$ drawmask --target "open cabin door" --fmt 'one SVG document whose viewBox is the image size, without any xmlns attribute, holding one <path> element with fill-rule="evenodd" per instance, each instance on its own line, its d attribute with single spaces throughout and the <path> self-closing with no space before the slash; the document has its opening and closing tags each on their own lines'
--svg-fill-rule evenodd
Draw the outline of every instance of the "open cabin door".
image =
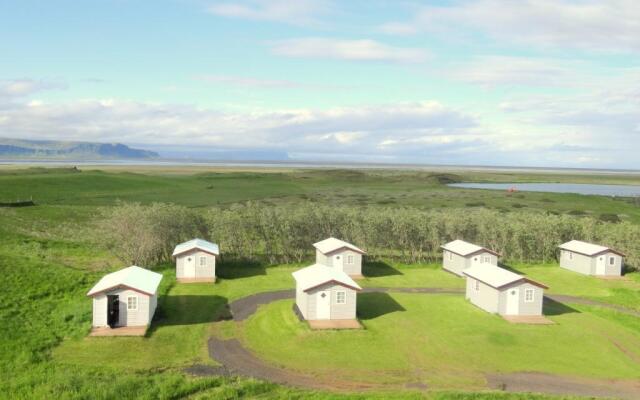
<svg viewBox="0 0 640 400">
<path fill-rule="evenodd" d="M 119 295 L 108 295 L 107 298 L 108 309 L 107 310 L 107 324 L 112 328 L 117 327 L 119 320 Z"/>
</svg>

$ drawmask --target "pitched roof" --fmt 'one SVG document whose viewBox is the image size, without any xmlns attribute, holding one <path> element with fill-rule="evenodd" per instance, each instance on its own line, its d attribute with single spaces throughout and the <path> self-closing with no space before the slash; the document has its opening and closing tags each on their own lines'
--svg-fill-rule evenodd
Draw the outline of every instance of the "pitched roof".
<svg viewBox="0 0 640 400">
<path fill-rule="evenodd" d="M 332 237 L 313 244 L 314 247 L 324 254 L 326 254 L 342 248 L 347 248 L 354 251 L 363 254 L 367 254 L 363 250 L 347 242 Z"/>
<path fill-rule="evenodd" d="M 326 266 L 319 264 L 315 264 L 291 273 L 298 284 L 304 292 L 330 282 L 334 282 L 340 285 L 349 287 L 355 290 L 361 290 L 361 287 L 350 277 L 340 269 Z"/>
<path fill-rule="evenodd" d="M 219 248 L 217 244 L 209 242 L 205 240 L 196 238 L 183 243 L 177 245 L 174 250 L 172 256 L 175 256 L 185 252 L 196 248 L 201 250 L 207 252 L 211 253 L 215 255 L 219 255 Z"/>
<path fill-rule="evenodd" d="M 150 295 L 155 294 L 163 276 L 161 274 L 136 266 L 131 266 L 103 276 L 99 281 L 87 294 L 88 297 L 120 286 L 124 286 L 137 291 Z"/>
<path fill-rule="evenodd" d="M 607 247 L 590 243 L 577 240 L 572 240 L 562 244 L 558 247 L 562 249 L 571 251 L 585 255 L 592 256 L 600 254 L 608 251 L 624 256 L 624 254 L 620 252 Z"/>
<path fill-rule="evenodd" d="M 526 277 L 497 266 L 489 265 L 475 265 L 463 270 L 463 274 L 480 281 L 488 285 L 497 289 L 516 282 L 525 281 L 537 286 L 547 289 L 548 287 L 540 283 L 534 281 Z"/>
<path fill-rule="evenodd" d="M 444 249 L 462 256 L 468 256 L 480 252 L 488 252 L 497 256 L 500 256 L 497 252 L 480 246 L 457 239 L 441 246 Z"/>
</svg>

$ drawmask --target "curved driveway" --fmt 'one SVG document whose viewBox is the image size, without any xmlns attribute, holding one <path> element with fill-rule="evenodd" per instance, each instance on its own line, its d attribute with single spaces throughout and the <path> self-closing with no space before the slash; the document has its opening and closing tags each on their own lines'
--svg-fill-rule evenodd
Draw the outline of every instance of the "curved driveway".
<svg viewBox="0 0 640 400">
<path fill-rule="evenodd" d="M 208 342 L 209 356 L 221 363 L 226 371 L 239 375 L 252 377 L 287 385 L 316 389 L 332 390 L 368 390 L 382 387 L 381 385 L 348 381 L 325 381 L 312 376 L 270 365 L 256 357 L 236 339 L 224 340 L 213 337 Z M 626 381 L 609 381 L 590 379 L 571 378 L 548 374 L 536 373 L 514 373 L 512 374 L 492 374 L 487 376 L 488 385 L 493 389 L 514 392 L 534 392 L 566 395 L 591 396 L 612 396 L 623 399 L 640 399 L 640 382 Z M 294 298 L 295 290 L 279 290 L 255 294 L 230 302 L 230 308 L 234 321 L 243 321 L 256 312 L 259 306 L 280 300 Z M 598 306 L 635 316 L 640 317 L 640 312 L 623 307 L 574 296 L 562 295 L 545 295 L 552 300 L 561 303 L 572 303 Z M 464 289 L 440 288 L 398 288 L 366 287 L 363 292 L 381 292 L 439 294 L 462 294 Z M 403 387 L 415 389 L 426 389 L 425 384 L 408 382 Z M 388 385 L 383 387 L 389 389 Z"/>
</svg>

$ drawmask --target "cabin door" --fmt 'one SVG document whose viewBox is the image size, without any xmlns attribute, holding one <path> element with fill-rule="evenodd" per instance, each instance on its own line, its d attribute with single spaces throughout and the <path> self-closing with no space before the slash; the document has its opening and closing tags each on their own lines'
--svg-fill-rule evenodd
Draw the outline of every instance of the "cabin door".
<svg viewBox="0 0 640 400">
<path fill-rule="evenodd" d="M 605 275 L 605 273 L 606 261 L 608 257 L 604 256 L 599 256 L 596 261 L 596 275 Z"/>
<path fill-rule="evenodd" d="M 184 277 L 187 278 L 195 278 L 196 274 L 195 267 L 196 269 L 196 256 L 194 255 L 188 255 L 184 260 Z"/>
<path fill-rule="evenodd" d="M 317 293 L 316 302 L 316 319 L 330 319 L 331 294 L 330 290 L 324 290 L 326 291 L 321 291 Z"/>
<path fill-rule="evenodd" d="M 512 288 L 507 291 L 506 308 L 505 315 L 518 315 L 519 311 L 519 292 L 520 292 L 519 288 Z"/>
<path fill-rule="evenodd" d="M 343 261 L 343 257 L 340 253 L 339 255 L 335 255 L 333 261 L 333 266 L 338 269 L 342 271 L 344 270 L 343 267 L 344 259 Z"/>
<path fill-rule="evenodd" d="M 107 295 L 107 324 L 112 328 L 116 327 L 119 322 L 119 312 L 120 304 L 118 295 Z"/>
</svg>

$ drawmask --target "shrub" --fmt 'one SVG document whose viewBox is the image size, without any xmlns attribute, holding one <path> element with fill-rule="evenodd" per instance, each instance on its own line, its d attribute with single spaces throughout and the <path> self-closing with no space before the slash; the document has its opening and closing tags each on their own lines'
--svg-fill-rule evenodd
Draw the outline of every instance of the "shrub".
<svg viewBox="0 0 640 400">
<path fill-rule="evenodd" d="M 609 213 L 603 213 L 605 214 L 600 214 L 599 219 L 600 221 L 613 223 L 617 223 L 621 221 L 621 220 L 617 214 Z"/>
<path fill-rule="evenodd" d="M 282 206 L 248 202 L 225 208 L 200 209 L 196 211 L 176 206 L 156 204 L 149 206 L 122 204 L 111 211 L 104 227 L 112 232 L 103 232 L 106 243 L 121 259 L 134 262 L 168 261 L 174 245 L 198 235 L 217 242 L 225 259 L 265 261 L 272 263 L 301 262 L 313 258 L 312 243 L 334 236 L 363 247 L 371 258 L 388 258 L 408 263 L 439 260 L 442 244 L 457 238 L 480 244 L 503 254 L 506 260 L 525 262 L 547 262 L 556 258 L 558 244 L 573 239 L 593 241 L 615 248 L 627 254 L 627 264 L 638 266 L 640 254 L 640 226 L 623 221 L 615 224 L 594 219 L 525 211 L 500 212 L 495 210 L 455 208 L 425 210 L 402 207 L 331 206 L 308 202 Z"/>
<path fill-rule="evenodd" d="M 99 228 L 96 240 L 103 244 L 125 263 L 146 266 L 169 260 L 173 249 L 176 244 L 196 237 L 207 237 L 207 229 L 203 218 L 198 214 L 184 207 L 170 204 L 156 203 L 147 206 L 136 203 L 122 203 L 106 211 Z"/>
</svg>

